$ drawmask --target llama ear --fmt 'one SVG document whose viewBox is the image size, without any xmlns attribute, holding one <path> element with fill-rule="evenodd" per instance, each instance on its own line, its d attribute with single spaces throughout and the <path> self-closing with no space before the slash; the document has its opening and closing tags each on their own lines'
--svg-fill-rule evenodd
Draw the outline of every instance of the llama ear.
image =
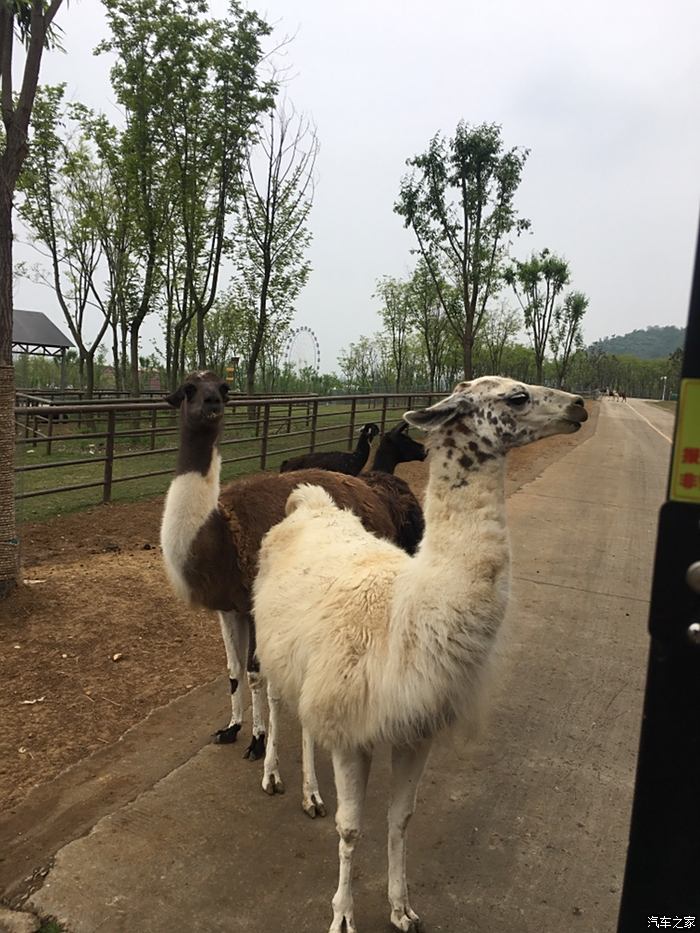
<svg viewBox="0 0 700 933">
<path fill-rule="evenodd" d="M 185 393 L 184 386 L 180 386 L 176 391 L 168 395 L 164 396 L 164 400 L 172 407 L 179 408 L 186 396 Z"/>
<path fill-rule="evenodd" d="M 166 402 L 174 408 L 179 408 L 184 400 L 187 399 L 191 401 L 196 392 L 196 386 L 189 382 L 187 382 L 182 385 L 173 393 L 164 397 Z"/>
<path fill-rule="evenodd" d="M 226 383 L 222 383 L 219 388 L 224 400 L 226 400 L 230 391 L 230 386 Z"/>
<path fill-rule="evenodd" d="M 408 424 L 425 431 L 429 431 L 437 429 L 456 416 L 469 413 L 473 408 L 471 400 L 464 395 L 456 393 L 427 408 L 409 411 L 404 414 L 404 419 Z"/>
</svg>

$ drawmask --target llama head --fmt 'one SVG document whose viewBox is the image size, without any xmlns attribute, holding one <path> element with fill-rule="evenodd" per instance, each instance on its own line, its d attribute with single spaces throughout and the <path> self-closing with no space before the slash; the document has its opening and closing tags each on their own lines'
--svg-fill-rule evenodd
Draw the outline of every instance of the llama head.
<svg viewBox="0 0 700 933">
<path fill-rule="evenodd" d="M 183 384 L 173 393 L 166 396 L 166 400 L 172 407 L 179 408 L 181 423 L 191 429 L 219 429 L 224 413 L 225 404 L 228 398 L 229 387 L 219 376 L 210 371 L 193 372 L 187 376 Z"/>
<path fill-rule="evenodd" d="M 404 417 L 408 423 L 429 432 L 430 449 L 444 449 L 446 457 L 466 468 L 504 454 L 511 448 L 525 445 L 539 439 L 556 434 L 574 433 L 588 417 L 582 398 L 563 391 L 540 386 L 532 386 L 504 377 L 485 376 L 471 381 L 459 383 L 450 396 L 425 409 L 407 412 Z"/>
<path fill-rule="evenodd" d="M 386 433 L 382 439 L 382 443 L 388 443 L 395 455 L 398 462 L 423 461 L 427 454 L 424 445 L 410 437 L 408 433 L 409 425 L 403 418 L 399 423 Z"/>
<path fill-rule="evenodd" d="M 378 425 L 374 423 L 368 423 L 363 425 L 360 432 L 361 436 L 365 437 L 369 441 L 370 445 L 374 439 L 380 432 Z"/>
</svg>

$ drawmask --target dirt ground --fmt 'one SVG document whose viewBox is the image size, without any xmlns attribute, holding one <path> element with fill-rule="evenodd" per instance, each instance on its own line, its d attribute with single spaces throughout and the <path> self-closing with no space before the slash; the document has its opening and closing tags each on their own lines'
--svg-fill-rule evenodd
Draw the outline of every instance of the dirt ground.
<svg viewBox="0 0 700 933">
<path fill-rule="evenodd" d="M 3 684 L 0 701 L 0 810 L 12 809 L 34 786 L 45 782 L 106 743 L 111 743 L 155 708 L 224 672 L 225 657 L 214 614 L 186 609 L 172 598 L 164 573 L 158 544 L 162 497 L 151 501 L 103 506 L 21 528 L 24 583 L 10 599 L 0 604 L 0 674 Z M 579 435 L 554 437 L 510 454 L 507 485 L 509 493 L 535 478 L 545 467 L 581 439 Z M 425 464 L 403 464 L 397 472 L 422 496 L 427 476 Z M 227 723 L 228 709 L 221 709 L 221 726 Z M 595 420 L 598 405 L 588 405 Z"/>
</svg>

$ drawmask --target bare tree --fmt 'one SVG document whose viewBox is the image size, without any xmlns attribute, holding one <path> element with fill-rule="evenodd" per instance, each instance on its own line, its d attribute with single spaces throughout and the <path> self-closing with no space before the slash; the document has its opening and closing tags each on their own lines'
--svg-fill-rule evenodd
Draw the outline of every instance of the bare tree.
<svg viewBox="0 0 700 933">
<path fill-rule="evenodd" d="M 314 169 L 319 146 L 315 129 L 308 119 L 285 111 L 282 105 L 271 110 L 257 145 L 249 155 L 243 176 L 240 219 L 234 239 L 238 241 L 234 254 L 240 287 L 237 292 L 244 298 L 250 314 L 255 314 L 255 324 L 246 364 L 246 391 L 254 393 L 256 374 L 270 327 L 286 325 L 291 317 L 295 300 L 308 278 L 310 266 L 305 254 L 311 238 L 307 223 L 314 195 Z"/>
<path fill-rule="evenodd" d="M 12 361 L 13 283 L 12 243 L 13 238 L 12 219 L 14 193 L 20 173 L 28 151 L 28 131 L 38 80 L 42 55 L 51 38 L 51 25 L 63 0 L 52 0 L 47 4 L 42 0 L 1 0 L 0 5 L 0 102 L 4 132 L 0 152 L 0 599 L 17 585 L 19 567 L 14 500 L 14 371 Z M 13 61 L 14 43 L 17 36 L 25 46 L 24 68 L 19 92 L 16 97 L 13 82 Z"/>
</svg>

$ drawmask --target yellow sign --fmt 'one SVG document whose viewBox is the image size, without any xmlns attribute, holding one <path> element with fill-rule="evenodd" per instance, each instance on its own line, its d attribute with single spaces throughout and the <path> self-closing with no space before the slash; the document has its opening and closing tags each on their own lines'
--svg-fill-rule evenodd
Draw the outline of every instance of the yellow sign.
<svg viewBox="0 0 700 933">
<path fill-rule="evenodd" d="M 700 503 L 700 379 L 684 379 L 681 384 L 675 437 L 670 489 L 670 499 L 677 501 Z"/>
</svg>

